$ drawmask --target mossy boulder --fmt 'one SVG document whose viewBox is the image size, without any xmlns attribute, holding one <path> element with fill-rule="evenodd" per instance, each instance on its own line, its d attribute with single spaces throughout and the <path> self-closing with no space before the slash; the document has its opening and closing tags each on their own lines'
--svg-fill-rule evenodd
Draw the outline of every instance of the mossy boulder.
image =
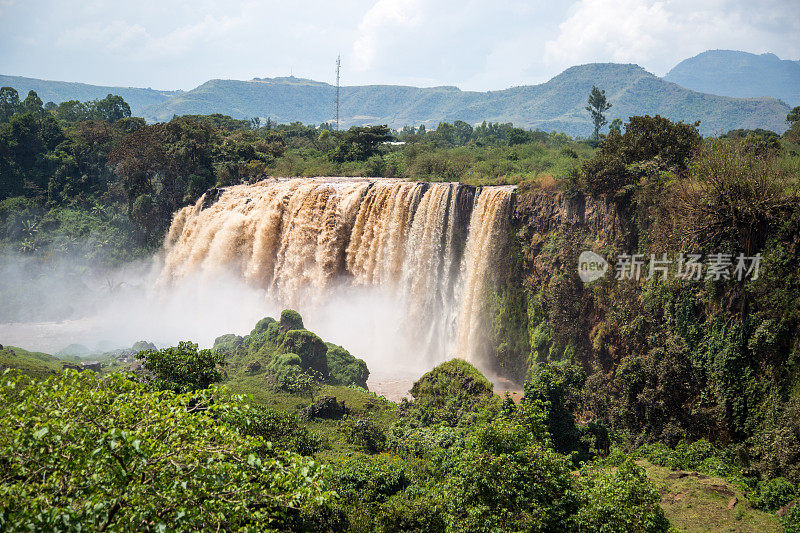
<svg viewBox="0 0 800 533">
<path fill-rule="evenodd" d="M 258 321 L 251 333 L 243 339 L 243 343 L 249 353 L 257 354 L 261 357 L 265 357 L 271 355 L 275 347 L 279 345 L 282 341 L 282 331 L 278 322 L 274 319 L 270 317 L 265 317 Z"/>
<path fill-rule="evenodd" d="M 243 345 L 244 339 L 243 337 L 233 334 L 226 334 L 216 338 L 214 342 L 213 349 L 221 353 L 223 353 L 229 356 L 235 353 L 237 349 Z"/>
<path fill-rule="evenodd" d="M 452 425 L 459 424 L 464 416 L 487 407 L 494 398 L 492 385 L 486 377 L 471 364 L 461 359 L 453 359 L 436 367 L 421 377 L 412 387 L 410 392 L 415 399 L 413 404 L 414 410 L 423 423 L 445 422 Z"/>
<path fill-rule="evenodd" d="M 268 372 L 279 388 L 283 387 L 295 376 L 303 372 L 302 364 L 302 360 L 300 356 L 294 353 L 285 353 L 275 356 L 270 362 L 267 368 Z"/>
<path fill-rule="evenodd" d="M 336 385 L 352 385 L 367 389 L 367 380 L 369 376 L 369 371 L 365 362 L 355 357 L 342 347 L 331 343 L 327 343 L 327 361 L 329 373 L 329 383 Z"/>
<path fill-rule="evenodd" d="M 318 418 L 335 420 L 340 419 L 349 412 L 345 405 L 344 401 L 339 402 L 334 396 L 322 396 L 313 403 L 301 411 L 301 418 L 310 419 Z"/>
<path fill-rule="evenodd" d="M 301 330 L 305 329 L 301 315 L 296 311 L 287 309 L 282 311 L 280 319 L 280 326 L 283 331 L 297 330 Z"/>
<path fill-rule="evenodd" d="M 290 353 L 297 354 L 301 359 L 301 366 L 303 370 L 313 370 L 317 372 L 326 380 L 329 375 L 329 371 L 327 359 L 327 352 L 328 348 L 322 340 L 315 334 L 305 329 L 291 330 L 285 333 L 281 349 L 282 353 Z"/>
<path fill-rule="evenodd" d="M 250 333 L 251 336 L 261 334 L 267 332 L 270 325 L 276 323 L 275 319 L 271 317 L 265 317 L 258 321 L 253 329 Z"/>
<path fill-rule="evenodd" d="M 158 350 L 155 344 L 151 342 L 145 341 L 138 341 L 132 345 L 131 350 L 132 352 L 137 353 L 141 351 L 148 350 Z"/>
</svg>

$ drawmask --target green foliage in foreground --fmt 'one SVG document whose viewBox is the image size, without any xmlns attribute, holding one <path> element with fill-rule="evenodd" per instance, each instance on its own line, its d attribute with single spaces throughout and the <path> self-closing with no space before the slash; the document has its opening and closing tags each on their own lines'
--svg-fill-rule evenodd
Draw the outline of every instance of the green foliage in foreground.
<svg viewBox="0 0 800 533">
<path fill-rule="evenodd" d="M 245 434 L 220 421 L 228 416 L 247 416 L 247 405 L 210 389 L 184 394 L 151 391 L 119 374 L 100 380 L 93 373 L 66 372 L 43 381 L 32 381 L 19 374 L 4 372 L 0 386 L 0 457 L 4 458 L 0 465 L 0 530 L 64 531 L 81 529 L 108 530 L 186 531 L 243 529 L 256 531 L 285 526 L 300 516 L 302 510 L 319 506 L 332 498 L 324 484 L 320 465 L 290 452 L 263 453 L 271 448 L 261 438 Z"/>
</svg>

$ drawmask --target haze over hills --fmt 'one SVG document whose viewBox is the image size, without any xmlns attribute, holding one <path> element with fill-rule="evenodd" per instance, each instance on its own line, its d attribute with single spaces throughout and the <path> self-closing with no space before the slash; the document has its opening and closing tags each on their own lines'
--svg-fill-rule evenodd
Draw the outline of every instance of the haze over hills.
<svg viewBox="0 0 800 533">
<path fill-rule="evenodd" d="M 772 96 L 782 100 L 792 107 L 800 105 L 800 60 L 783 60 L 770 53 L 759 55 L 740 51 L 726 50 L 709 50 L 681 62 L 666 74 L 664 79 L 693 90 L 734 97 Z"/>
<path fill-rule="evenodd" d="M 140 116 L 145 108 L 164 102 L 173 96 L 181 93 L 181 91 L 157 90 L 146 88 L 100 86 L 74 82 L 55 81 L 16 76 L 0 75 L 0 86 L 9 86 L 15 88 L 23 100 L 30 90 L 34 90 L 44 103 L 50 101 L 59 103 L 70 100 L 84 101 L 104 98 L 109 94 L 115 94 L 121 96 L 130 106 L 134 115 Z"/>
<path fill-rule="evenodd" d="M 605 63 L 571 67 L 544 84 L 516 87 L 500 91 L 480 92 L 462 91 L 455 87 L 422 88 L 390 85 L 346 86 L 341 88 L 341 121 L 343 126 L 384 123 L 394 127 L 423 124 L 433 128 L 441 121 L 462 120 L 472 124 L 486 121 L 511 122 L 519 126 L 586 136 L 592 132 L 584 107 L 593 84 L 603 88 L 614 107 L 607 113 L 609 119 L 648 114 L 660 114 L 674 120 L 701 121 L 700 130 L 706 134 L 720 133 L 737 128 L 764 128 L 781 132 L 786 129 L 785 118 L 790 108 L 773 98 L 740 99 L 699 93 L 660 79 L 637 65 Z M 214 80 L 144 110 L 145 117 L 151 120 L 167 120 L 174 115 L 218 112 L 241 118 L 258 116 L 284 122 L 298 120 L 305 123 L 320 123 L 331 119 L 334 88 L 331 84 L 295 78 L 272 78 L 247 81 L 229 80 Z"/>
<path fill-rule="evenodd" d="M 571 67 L 545 83 L 485 92 L 464 91 L 451 86 L 425 88 L 391 85 L 346 86 L 341 88 L 341 123 L 344 127 L 369 124 L 385 124 L 398 128 L 408 125 L 435 127 L 440 121 L 493 122 L 512 122 L 518 126 L 585 136 L 593 131 L 585 107 L 588 95 L 593 85 L 603 88 L 613 107 L 606 113 L 609 120 L 647 114 L 659 114 L 674 120 L 701 121 L 700 129 L 703 134 L 721 133 L 738 128 L 765 128 L 781 133 L 786 130 L 785 118 L 789 110 L 788 104 L 768 96 L 745 98 L 699 92 L 658 77 L 635 64 L 596 63 Z M 236 118 L 267 117 L 279 122 L 299 121 L 311 125 L 332 120 L 335 87 L 327 83 L 293 77 L 257 78 L 249 81 L 213 79 L 187 92 L 156 91 L 151 89 L 101 87 L 75 83 L 55 82 L 0 75 L 0 84 L 14 86 L 23 98 L 29 89 L 35 89 L 43 101 L 84 100 L 103 97 L 110 92 L 121 95 L 131 106 L 133 114 L 151 121 L 166 121 L 176 115 L 222 113 Z M 779 80 L 773 82 L 764 87 L 780 86 Z"/>
</svg>

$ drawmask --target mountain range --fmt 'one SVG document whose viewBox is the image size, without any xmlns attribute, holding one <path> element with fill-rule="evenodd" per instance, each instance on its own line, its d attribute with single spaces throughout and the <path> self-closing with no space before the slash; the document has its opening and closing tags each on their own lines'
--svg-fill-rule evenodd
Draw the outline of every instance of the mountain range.
<svg viewBox="0 0 800 533">
<path fill-rule="evenodd" d="M 656 114 L 688 122 L 699 121 L 702 134 L 716 134 L 739 128 L 763 128 L 783 133 L 787 126 L 785 119 L 791 105 L 799 99 L 800 75 L 793 70 L 800 62 L 781 60 L 770 54 L 759 55 L 728 51 L 709 51 L 682 62 L 661 79 L 635 64 L 597 63 L 571 67 L 545 83 L 484 92 L 466 91 L 450 86 L 424 88 L 393 85 L 341 86 L 340 121 L 342 125 L 386 124 L 397 128 L 407 125 L 434 127 L 441 121 L 491 122 L 512 122 L 518 126 L 585 136 L 593 131 L 584 106 L 593 84 L 603 89 L 613 106 L 606 114 L 609 120 L 637 115 Z M 213 79 L 189 91 L 161 91 L 150 89 L 107 87 L 0 75 L 0 85 L 16 87 L 22 97 L 33 88 L 44 101 L 84 100 L 102 97 L 110 93 L 119 94 L 130 104 L 134 115 L 153 121 L 166 121 L 175 115 L 221 113 L 237 118 L 268 117 L 277 122 L 299 121 L 314 124 L 329 121 L 333 115 L 335 87 L 327 83 L 294 77 L 258 78 L 249 81 Z M 736 57 L 738 61 L 725 61 L 725 57 Z"/>
<path fill-rule="evenodd" d="M 665 75 L 664 79 L 692 90 L 734 97 L 746 97 L 772 96 L 783 101 L 792 107 L 800 105 L 800 60 L 783 60 L 770 53 L 758 55 L 739 51 L 725 50 L 709 50 L 681 62 Z"/>
</svg>

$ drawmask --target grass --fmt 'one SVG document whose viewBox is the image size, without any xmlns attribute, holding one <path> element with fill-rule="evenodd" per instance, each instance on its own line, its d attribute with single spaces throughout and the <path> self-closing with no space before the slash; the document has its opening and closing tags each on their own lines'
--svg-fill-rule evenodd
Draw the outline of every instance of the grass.
<svg viewBox="0 0 800 533">
<path fill-rule="evenodd" d="M 327 395 L 334 396 L 339 402 L 344 401 L 346 408 L 351 412 L 342 420 L 312 419 L 303 422 L 309 430 L 324 438 L 326 443 L 323 449 L 315 455 L 323 461 L 335 461 L 361 453 L 360 448 L 346 442 L 345 433 L 342 429 L 350 420 L 367 419 L 387 431 L 398 418 L 397 405 L 383 397 L 372 392 L 357 388 L 342 386 L 323 385 L 314 393 L 314 399 Z M 249 395 L 253 402 L 274 409 L 296 414 L 313 402 L 309 396 L 301 396 L 273 390 L 268 386 L 264 374 L 253 376 L 237 376 L 223 383 L 233 393 Z"/>
<path fill-rule="evenodd" d="M 752 508 L 743 492 L 723 478 L 705 475 L 694 472 L 684 472 L 685 476 L 681 477 L 680 471 L 674 471 L 669 468 L 656 466 L 645 460 L 636 461 L 647 471 L 648 476 L 662 495 L 661 506 L 673 527 L 680 531 L 693 532 L 720 532 L 763 533 L 781 530 L 776 515 Z M 729 510 L 732 498 L 736 498 L 736 504 Z"/>
<path fill-rule="evenodd" d="M 81 360 L 74 357 L 63 358 L 63 359 L 44 353 L 28 351 L 18 347 L 10 346 L 5 346 L 0 352 L 0 369 L 12 368 L 34 377 L 46 377 L 57 373 L 62 370 L 64 362 L 76 362 Z"/>
</svg>

